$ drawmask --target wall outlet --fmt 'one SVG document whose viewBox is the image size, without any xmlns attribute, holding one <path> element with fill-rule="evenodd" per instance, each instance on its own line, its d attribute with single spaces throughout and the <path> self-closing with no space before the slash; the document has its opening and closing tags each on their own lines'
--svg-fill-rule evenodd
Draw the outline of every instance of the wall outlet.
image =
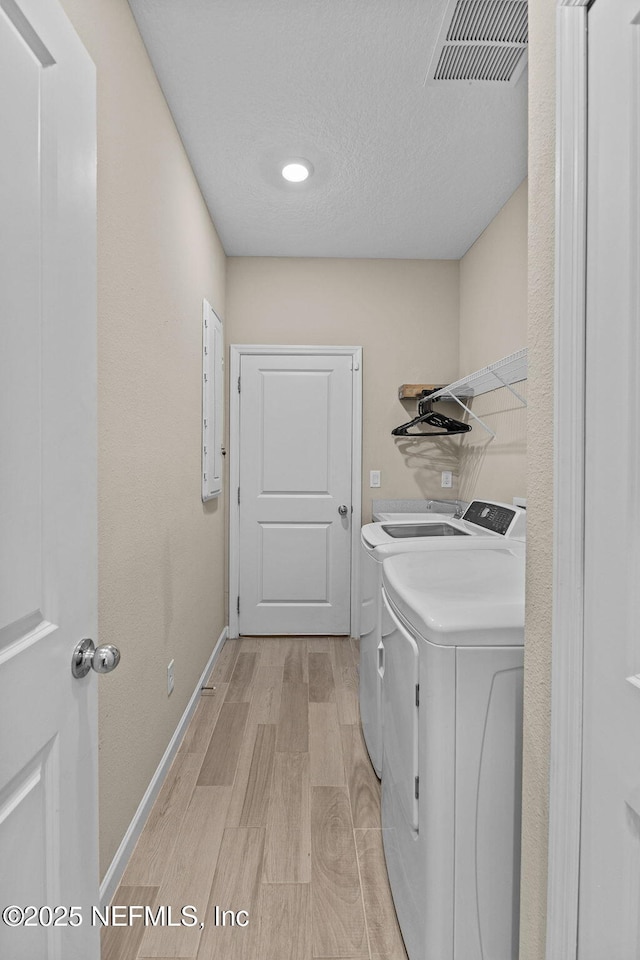
<svg viewBox="0 0 640 960">
<path fill-rule="evenodd" d="M 379 488 L 381 484 L 381 472 L 378 470 L 370 470 L 370 488 Z"/>
<path fill-rule="evenodd" d="M 167 670 L 167 695 L 170 696 L 174 688 L 174 660 L 172 659 L 168 665 Z"/>
<path fill-rule="evenodd" d="M 441 476 L 441 488 L 452 488 L 452 471 L 442 471 Z"/>
</svg>

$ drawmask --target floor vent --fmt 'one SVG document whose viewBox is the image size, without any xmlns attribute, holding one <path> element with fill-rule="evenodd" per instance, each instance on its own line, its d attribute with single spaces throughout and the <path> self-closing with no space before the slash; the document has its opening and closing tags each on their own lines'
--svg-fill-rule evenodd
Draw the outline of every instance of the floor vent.
<svg viewBox="0 0 640 960">
<path fill-rule="evenodd" d="M 427 76 L 429 82 L 450 82 L 516 84 L 526 64 L 528 35 L 527 14 L 527 0 L 453 0 L 449 5 Z"/>
</svg>

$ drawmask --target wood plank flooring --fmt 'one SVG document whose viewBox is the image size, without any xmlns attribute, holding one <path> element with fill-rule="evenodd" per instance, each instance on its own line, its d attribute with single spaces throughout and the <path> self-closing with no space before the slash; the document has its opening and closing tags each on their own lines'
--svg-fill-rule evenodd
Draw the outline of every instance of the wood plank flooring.
<svg viewBox="0 0 640 960">
<path fill-rule="evenodd" d="M 163 906 L 177 926 L 143 924 L 103 929 L 102 960 L 349 960 L 407 960 L 386 878 L 380 820 L 380 788 L 368 758 L 359 725 L 357 690 L 357 645 L 347 638 L 251 638 L 227 641 L 202 691 L 201 700 L 127 867 L 112 904 L 149 906 L 153 915 Z M 199 922 L 191 926 L 179 926 L 182 906 L 194 906 Z"/>
</svg>

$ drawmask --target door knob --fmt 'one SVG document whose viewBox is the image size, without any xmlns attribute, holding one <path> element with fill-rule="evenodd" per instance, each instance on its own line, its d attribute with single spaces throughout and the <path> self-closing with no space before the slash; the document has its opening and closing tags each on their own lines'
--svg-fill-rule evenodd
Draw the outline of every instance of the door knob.
<svg viewBox="0 0 640 960">
<path fill-rule="evenodd" d="M 117 667 L 121 657 L 119 649 L 111 644 L 104 644 L 96 647 L 91 639 L 84 639 L 75 646 L 72 657 L 72 673 L 75 678 L 83 678 L 92 669 L 100 674 L 109 673 Z"/>
<path fill-rule="evenodd" d="M 342 505 L 338 507 L 338 511 L 340 516 L 343 517 L 347 516 L 348 511 L 348 507 L 346 505 Z"/>
</svg>

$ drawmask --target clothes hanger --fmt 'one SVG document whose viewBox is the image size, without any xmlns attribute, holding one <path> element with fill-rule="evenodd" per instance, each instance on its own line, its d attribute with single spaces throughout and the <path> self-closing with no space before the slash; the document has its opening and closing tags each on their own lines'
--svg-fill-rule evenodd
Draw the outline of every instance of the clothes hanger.
<svg viewBox="0 0 640 960">
<path fill-rule="evenodd" d="M 424 437 L 454 435 L 468 432 L 472 429 L 470 425 L 438 413 L 432 410 L 430 397 L 424 397 L 418 401 L 418 415 L 410 421 L 395 428 L 391 432 L 393 436 L 416 437 Z M 409 429 L 423 423 L 436 427 L 436 431 L 420 431 L 409 433 Z"/>
</svg>

